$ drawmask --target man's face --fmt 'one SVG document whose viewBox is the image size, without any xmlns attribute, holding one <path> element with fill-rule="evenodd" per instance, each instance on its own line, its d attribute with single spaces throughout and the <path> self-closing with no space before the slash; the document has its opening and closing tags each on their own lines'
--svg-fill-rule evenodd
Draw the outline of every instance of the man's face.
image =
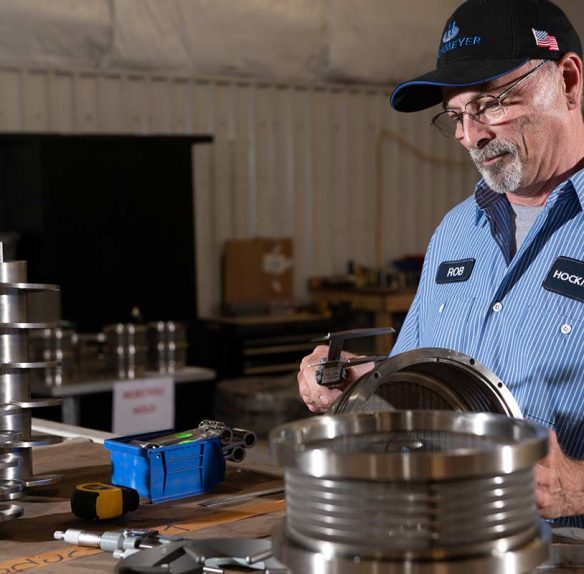
<svg viewBox="0 0 584 574">
<path fill-rule="evenodd" d="M 465 114 L 456 134 L 458 141 L 468 150 L 473 161 L 489 187 L 500 193 L 521 193 L 522 189 L 547 176 L 548 155 L 553 154 L 553 141 L 561 135 L 561 124 L 556 113 L 557 84 L 549 79 L 556 70 L 544 70 L 554 64 L 547 64 L 512 91 L 503 101 L 505 113 L 502 119 L 490 126 Z M 443 90 L 445 107 L 462 112 L 468 103 L 486 94 L 497 96 L 534 67 L 529 63 L 521 68 L 483 86 Z"/>
</svg>

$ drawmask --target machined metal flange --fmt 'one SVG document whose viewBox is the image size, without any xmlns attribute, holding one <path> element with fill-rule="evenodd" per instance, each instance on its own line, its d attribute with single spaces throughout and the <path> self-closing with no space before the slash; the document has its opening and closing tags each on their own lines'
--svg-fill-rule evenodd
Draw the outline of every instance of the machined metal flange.
<svg viewBox="0 0 584 574">
<path fill-rule="evenodd" d="M 61 399 L 45 398 L 38 398 L 40 399 L 21 400 L 17 400 L 12 403 L 13 404 L 21 409 L 29 409 L 43 407 L 57 406 L 61 404 Z"/>
<path fill-rule="evenodd" d="M 11 501 L 22 497 L 25 484 L 22 481 L 10 479 L 0 479 L 0 501 Z"/>
<path fill-rule="evenodd" d="M 396 355 L 378 364 L 375 369 L 366 374 L 345 390 L 329 410 L 329 414 L 380 412 L 392 410 L 450 410 L 462 412 L 481 412 L 498 413 L 517 418 L 522 418 L 521 410 L 510 391 L 496 374 L 470 356 L 444 348 L 421 348 Z"/>
<path fill-rule="evenodd" d="M 53 474 L 49 475 L 40 475 L 31 477 L 23 480 L 24 486 L 27 488 L 47 486 L 55 484 L 61 480 L 62 480 L 63 476 L 62 474 Z"/>
<path fill-rule="evenodd" d="M 59 291 L 59 286 L 54 284 L 29 283 L 25 282 L 0 282 L 0 294 L 4 293 L 8 293 L 11 291 Z"/>
<path fill-rule="evenodd" d="M 48 435 L 34 435 L 33 437 L 26 439 L 18 439 L 13 441 L 9 446 L 11 448 L 16 448 L 20 449 L 25 448 L 31 448 L 41 446 L 45 446 L 55 444 L 61 442 L 61 438 L 56 436 Z"/>
<path fill-rule="evenodd" d="M 23 515 L 24 510 L 21 506 L 14 504 L 9 505 L 0 505 L 0 522 L 12 520 L 16 519 Z"/>
<path fill-rule="evenodd" d="M 463 574 L 483 572 L 491 574 L 526 574 L 531 572 L 546 560 L 551 537 L 544 524 L 540 526 L 538 534 L 529 541 L 521 546 L 505 552 L 494 552 L 481 556 L 468 557 L 454 561 L 441 560 L 421 561 L 407 557 L 402 560 L 380 560 L 354 554 L 339 555 L 310 550 L 296 543 L 286 536 L 284 523 L 279 523 L 272 532 L 272 545 L 275 558 L 287 566 L 291 574 L 317 573 L 322 574 Z"/>
<path fill-rule="evenodd" d="M 22 330 L 43 329 L 55 327 L 55 322 L 0 322 L 0 331 L 5 330 Z"/>
<path fill-rule="evenodd" d="M 527 572 L 545 559 L 545 546 L 535 500 L 534 465 L 547 453 L 547 430 L 538 425 L 499 414 L 425 410 L 349 414 L 315 417 L 282 425 L 270 433 L 270 451 L 285 471 L 286 517 L 280 538 L 282 551 L 275 556 L 295 572 L 344 573 L 402 573 Z M 320 561 L 326 564 L 326 569 L 312 569 Z"/>
<path fill-rule="evenodd" d="M 0 375 L 4 371 L 14 370 L 29 369 L 37 369 L 57 367 L 59 365 L 59 361 L 38 361 L 32 362 L 28 361 L 26 362 L 10 362 L 0 363 Z"/>
</svg>

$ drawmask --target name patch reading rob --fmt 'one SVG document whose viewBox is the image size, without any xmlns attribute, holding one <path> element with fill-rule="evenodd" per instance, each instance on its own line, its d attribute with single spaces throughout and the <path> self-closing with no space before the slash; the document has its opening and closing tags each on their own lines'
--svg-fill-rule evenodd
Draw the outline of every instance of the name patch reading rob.
<svg viewBox="0 0 584 574">
<path fill-rule="evenodd" d="M 475 264 L 475 259 L 466 259 L 462 260 L 445 262 L 441 263 L 438 269 L 436 277 L 436 283 L 447 283 L 467 281 L 470 277 Z"/>
<path fill-rule="evenodd" d="M 548 290 L 580 301 L 584 302 L 584 262 L 566 257 L 558 257 L 552 266 L 546 278 L 543 283 L 543 287 Z"/>
</svg>

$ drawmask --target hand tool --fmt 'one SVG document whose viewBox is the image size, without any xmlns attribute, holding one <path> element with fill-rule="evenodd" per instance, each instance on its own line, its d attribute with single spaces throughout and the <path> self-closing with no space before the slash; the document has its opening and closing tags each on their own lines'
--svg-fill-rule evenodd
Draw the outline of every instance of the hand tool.
<svg viewBox="0 0 584 574">
<path fill-rule="evenodd" d="M 229 445 L 223 448 L 223 452 L 225 459 L 234 462 L 241 462 L 245 459 L 246 455 L 246 450 L 243 445 L 237 444 Z"/>
<path fill-rule="evenodd" d="M 312 342 L 329 342 L 329 349 L 326 360 L 312 366 L 317 366 L 316 380 L 319 385 L 326 386 L 332 388 L 340 386 L 347 373 L 346 369 L 349 367 L 370 362 L 379 362 L 387 359 L 388 355 L 367 356 L 351 358 L 352 359 L 341 359 L 343 343 L 346 339 L 350 339 L 394 333 L 394 329 L 390 327 L 383 327 L 379 328 L 357 329 L 329 333 L 321 338 L 313 339 Z"/>
<path fill-rule="evenodd" d="M 71 510 L 77 517 L 88 520 L 104 520 L 118 517 L 137 509 L 139 505 L 139 493 L 134 489 L 129 487 L 98 482 L 87 482 L 75 486 L 71 496 Z"/>
<path fill-rule="evenodd" d="M 228 444 L 233 439 L 233 431 L 225 425 L 221 428 L 217 427 L 211 428 L 200 427 L 193 429 L 178 432 L 151 438 L 147 440 L 134 439 L 128 443 L 146 448 L 159 448 L 167 446 L 178 445 L 219 436 L 222 445 Z"/>
<path fill-rule="evenodd" d="M 272 555 L 272 545 L 270 539 L 247 539 L 228 538 L 222 539 L 187 540 L 169 544 L 164 547 L 149 549 L 133 554 L 116 565 L 115 571 L 119 574 L 146 574 L 156 572 L 167 572 L 173 574 L 224 574 L 228 566 L 276 574 L 287 574 L 289 570 Z"/>
<path fill-rule="evenodd" d="M 230 505 L 253 498 L 272 494 L 276 494 L 284 492 L 284 487 L 276 487 L 273 488 L 262 490 L 226 498 L 213 498 L 204 501 L 198 504 L 203 507 L 210 508 L 216 506 Z"/>
<path fill-rule="evenodd" d="M 139 438 L 131 440 L 129 444 L 152 449 L 176 445 L 182 445 L 219 436 L 225 460 L 235 462 L 242 462 L 246 455 L 246 449 L 254 446 L 257 441 L 257 435 L 252 431 L 247 429 L 232 427 L 221 421 L 205 419 L 200 422 L 197 428 L 155 437 L 150 437 L 143 440 Z"/>
<path fill-rule="evenodd" d="M 232 427 L 233 435 L 233 441 L 237 443 L 240 441 L 245 448 L 251 448 L 256 444 L 257 440 L 257 436 L 254 432 L 249 430 L 236 427 Z"/>
<path fill-rule="evenodd" d="M 69 529 L 65 531 L 54 531 L 54 538 L 58 540 L 62 540 L 69 544 L 79 546 L 99 548 L 104 551 L 113 553 L 114 558 L 124 558 L 140 550 L 153 548 L 158 545 L 182 541 L 183 537 L 161 535 L 158 530 L 146 530 L 126 529 L 111 531 L 99 532 L 95 532 L 77 529 Z"/>
</svg>

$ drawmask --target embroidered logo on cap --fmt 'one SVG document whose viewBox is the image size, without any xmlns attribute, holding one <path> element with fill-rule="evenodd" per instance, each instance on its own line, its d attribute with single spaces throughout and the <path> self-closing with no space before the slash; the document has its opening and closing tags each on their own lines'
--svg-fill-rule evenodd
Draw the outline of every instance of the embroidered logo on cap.
<svg viewBox="0 0 584 574">
<path fill-rule="evenodd" d="M 454 21 L 453 21 L 448 28 L 444 34 L 442 38 L 443 44 L 452 40 L 457 36 L 459 32 L 459 28 L 456 26 L 456 22 Z"/>
<path fill-rule="evenodd" d="M 475 259 L 466 259 L 464 260 L 450 261 L 441 263 L 438 269 L 436 277 L 436 283 L 440 284 L 467 281 L 470 277 L 475 263 Z"/>
<path fill-rule="evenodd" d="M 481 44 L 481 36 L 459 36 L 460 30 L 455 21 L 453 21 L 446 30 L 442 38 L 442 44 L 438 52 L 438 59 L 448 52 L 461 48 L 477 46 Z"/>
<path fill-rule="evenodd" d="M 543 284 L 545 289 L 573 299 L 584 302 L 584 262 L 566 257 L 558 257 L 552 266 Z"/>
<path fill-rule="evenodd" d="M 532 28 L 532 30 L 535 40 L 537 46 L 547 48 L 551 51 L 559 51 L 559 47 L 555 36 L 551 35 L 544 31 L 536 30 Z"/>
</svg>

